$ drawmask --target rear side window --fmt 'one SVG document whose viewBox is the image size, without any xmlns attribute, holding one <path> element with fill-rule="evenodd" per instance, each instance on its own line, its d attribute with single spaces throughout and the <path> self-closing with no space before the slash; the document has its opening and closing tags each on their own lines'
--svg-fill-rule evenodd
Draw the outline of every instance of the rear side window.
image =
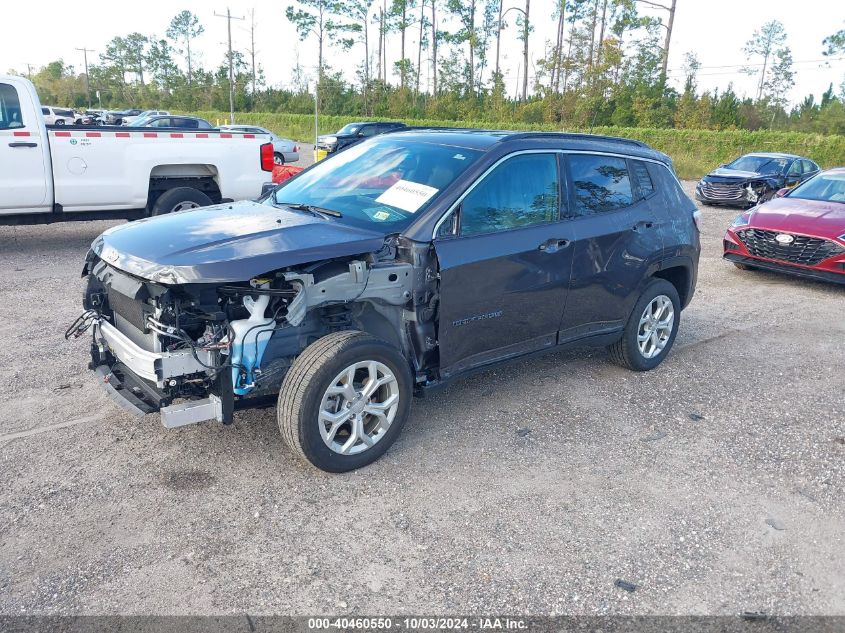
<svg viewBox="0 0 845 633">
<path fill-rule="evenodd" d="M 811 161 L 807 160 L 803 160 L 803 173 L 808 174 L 806 173 L 811 173 L 816 171 L 819 169 L 817 165 Z"/>
<path fill-rule="evenodd" d="M 50 115 L 50 111 L 48 108 L 44 107 L 42 107 L 42 114 L 45 115 Z"/>
<path fill-rule="evenodd" d="M 488 233 L 555 221 L 558 217 L 560 191 L 556 156 L 552 154 L 528 154 L 514 157 L 502 163 L 486 176 L 462 201 L 460 214 L 461 234 L 465 236 Z"/>
<path fill-rule="evenodd" d="M 18 128 L 23 127 L 20 105 L 16 89 L 11 84 L 0 83 L 0 129 Z"/>
<path fill-rule="evenodd" d="M 575 211 L 582 215 L 613 211 L 630 206 L 633 202 L 633 192 L 626 159 L 608 156 L 572 154 L 569 158 L 569 164 L 574 190 Z"/>
<path fill-rule="evenodd" d="M 653 183 L 647 167 L 646 163 L 636 160 L 631 161 L 631 174 L 638 193 L 637 198 L 642 199 L 650 197 L 655 191 Z"/>
</svg>

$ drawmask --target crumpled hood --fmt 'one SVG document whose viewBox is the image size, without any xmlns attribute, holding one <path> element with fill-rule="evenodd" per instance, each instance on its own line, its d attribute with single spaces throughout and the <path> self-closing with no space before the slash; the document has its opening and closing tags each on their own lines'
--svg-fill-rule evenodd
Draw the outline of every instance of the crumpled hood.
<svg viewBox="0 0 845 633">
<path fill-rule="evenodd" d="M 839 203 L 785 197 L 774 199 L 758 207 L 751 214 L 750 227 L 829 238 L 836 238 L 845 233 L 845 204 Z"/>
<path fill-rule="evenodd" d="M 92 243 L 92 251 L 112 266 L 141 278 L 164 284 L 199 283 L 218 283 L 244 281 L 276 269 L 328 258 L 375 252 L 383 247 L 385 235 L 379 232 L 356 228 L 338 222 L 250 201 L 243 201 L 178 212 L 119 225 L 106 231 Z"/>
<path fill-rule="evenodd" d="M 762 179 L 776 177 L 773 175 L 764 175 L 754 172 L 730 169 L 720 167 L 709 173 L 705 178 L 705 180 L 710 177 L 715 177 L 720 180 L 728 178 L 730 179 L 741 180 Z"/>
</svg>

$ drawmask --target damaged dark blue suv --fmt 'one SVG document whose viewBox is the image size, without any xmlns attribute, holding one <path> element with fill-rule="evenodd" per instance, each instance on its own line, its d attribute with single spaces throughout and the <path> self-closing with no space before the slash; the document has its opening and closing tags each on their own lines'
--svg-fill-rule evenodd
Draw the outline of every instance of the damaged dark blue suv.
<svg viewBox="0 0 845 633">
<path fill-rule="evenodd" d="M 138 415 L 159 411 L 167 428 L 213 419 L 230 424 L 235 410 L 278 398 L 278 420 L 284 440 L 296 454 L 325 471 L 347 471 L 373 462 L 393 444 L 408 416 L 412 395 L 477 368 L 570 344 L 607 345 L 612 360 L 635 371 L 653 369 L 668 355 L 678 330 L 681 311 L 693 297 L 700 249 L 696 207 L 678 183 L 668 157 L 635 141 L 589 135 L 460 130 L 411 130 L 374 138 L 311 167 L 261 199 L 180 212 L 114 227 L 95 240 L 86 262 L 85 312 L 69 334 L 92 330 L 91 365 L 112 398 Z"/>
</svg>

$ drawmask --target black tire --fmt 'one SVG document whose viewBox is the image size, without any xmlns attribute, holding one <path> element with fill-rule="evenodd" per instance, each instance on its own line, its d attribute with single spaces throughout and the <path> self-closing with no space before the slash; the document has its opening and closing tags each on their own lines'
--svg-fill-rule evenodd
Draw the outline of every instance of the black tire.
<svg viewBox="0 0 845 633">
<path fill-rule="evenodd" d="M 681 304 L 677 290 L 671 283 L 665 280 L 655 278 L 646 286 L 631 313 L 620 340 L 607 347 L 611 359 L 614 363 L 633 371 L 645 371 L 650 370 L 658 366 L 668 354 L 672 347 L 680 324 Z M 648 305 L 655 299 L 662 295 L 668 297 L 672 304 L 674 319 L 671 331 L 663 349 L 654 357 L 648 358 L 641 353 L 637 341 L 640 324 L 640 319 Z"/>
<path fill-rule="evenodd" d="M 159 196 L 151 210 L 150 215 L 155 216 L 161 215 L 189 208 L 193 208 L 207 206 L 212 204 L 212 200 L 204 193 L 196 189 L 189 187 L 178 187 L 166 191 Z"/>
<path fill-rule="evenodd" d="M 284 155 L 283 154 L 279 152 L 275 152 L 274 155 L 274 164 L 277 165 L 284 165 L 285 163 Z"/>
<path fill-rule="evenodd" d="M 409 415 L 412 392 L 412 378 L 408 363 L 397 348 L 384 341 L 359 331 L 342 331 L 326 335 L 310 345 L 296 359 L 287 374 L 280 390 L 277 408 L 277 418 L 283 440 L 299 458 L 324 471 L 336 473 L 349 471 L 363 467 L 377 460 L 389 449 L 400 433 Z M 357 454 L 343 455 L 331 449 L 323 439 L 319 429 L 319 414 L 323 397 L 335 377 L 354 363 L 373 360 L 388 366 L 398 384 L 398 408 L 392 422 L 381 438 L 369 448 Z"/>
<path fill-rule="evenodd" d="M 65 124 L 65 123 L 64 119 L 58 119 L 55 121 L 55 125 L 58 126 L 64 126 Z"/>
</svg>

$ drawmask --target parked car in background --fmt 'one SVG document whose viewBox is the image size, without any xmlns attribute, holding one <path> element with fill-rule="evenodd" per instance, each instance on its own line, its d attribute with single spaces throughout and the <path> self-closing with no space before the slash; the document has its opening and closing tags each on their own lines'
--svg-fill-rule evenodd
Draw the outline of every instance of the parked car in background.
<svg viewBox="0 0 845 633">
<path fill-rule="evenodd" d="M 230 135 L 211 130 L 199 132 L 129 128 L 100 128 L 95 132 L 88 129 L 46 127 L 37 94 L 31 82 L 22 77 L 0 76 L 0 224 L 26 224 L 100 218 L 137 218 L 233 200 L 254 199 L 261 195 L 263 185 L 270 182 L 273 168 L 273 147 L 267 135 Z"/>
<path fill-rule="evenodd" d="M 138 114 L 130 114 L 122 118 L 122 125 L 134 125 L 137 120 L 154 116 L 165 115 L 170 115 L 170 112 L 163 110 L 147 110 L 139 112 Z"/>
<path fill-rule="evenodd" d="M 85 262 L 84 314 L 68 332 L 93 331 L 90 366 L 110 396 L 138 415 L 160 411 L 163 425 L 172 428 L 211 419 L 231 424 L 234 410 L 266 403 L 267 396 L 278 396 L 277 418 L 281 434 L 293 454 L 328 472 L 350 471 L 376 461 L 396 439 L 408 417 L 412 396 L 479 368 L 568 345 L 608 346 L 611 360 L 635 372 L 652 369 L 669 356 L 683 311 L 695 294 L 700 245 L 696 206 L 683 191 L 668 157 L 637 141 L 577 134 L 491 132 L 476 130 L 414 130 L 372 138 L 312 167 L 257 200 L 211 207 L 113 227 L 95 240 Z"/>
<path fill-rule="evenodd" d="M 845 284 L 845 167 L 822 172 L 791 190 L 781 189 L 774 199 L 740 214 L 729 227 L 723 240 L 724 258 L 743 270 L 759 268 Z"/>
<path fill-rule="evenodd" d="M 278 165 L 299 161 L 299 148 L 294 141 L 280 137 L 268 129 L 260 127 L 247 125 L 223 125 L 218 127 L 221 130 L 241 133 L 258 134 L 269 134 L 274 147 L 274 162 Z"/>
<path fill-rule="evenodd" d="M 204 119 L 197 117 L 169 115 L 162 116 L 150 116 L 143 118 L 136 119 L 130 127 L 145 127 L 168 128 L 191 129 L 197 129 L 208 130 L 215 129 L 211 123 Z"/>
<path fill-rule="evenodd" d="M 123 117 L 127 113 L 124 111 L 120 111 L 108 110 L 103 112 L 102 119 L 106 125 L 120 125 Z"/>
<path fill-rule="evenodd" d="M 105 120 L 104 111 L 102 110 L 91 109 L 81 113 L 77 113 L 75 124 L 80 125 L 105 125 Z"/>
<path fill-rule="evenodd" d="M 60 126 L 67 125 L 73 125 L 76 119 L 76 115 L 74 111 L 70 109 L 53 107 L 54 106 L 42 106 L 41 111 L 46 125 L 56 125 Z"/>
<path fill-rule="evenodd" d="M 791 154 L 777 153 L 751 153 L 738 158 L 730 163 L 721 166 L 701 179 L 696 188 L 695 196 L 700 201 L 709 205 L 721 205 L 743 207 L 749 207 L 772 198 L 779 189 L 793 187 L 817 174 L 820 168 L 816 163 L 809 159 Z"/>
<path fill-rule="evenodd" d="M 357 122 L 348 124 L 339 130 L 335 134 L 318 136 L 315 151 L 315 159 L 320 160 L 331 154 L 352 146 L 370 137 L 397 130 L 407 126 L 401 122 Z"/>
</svg>

